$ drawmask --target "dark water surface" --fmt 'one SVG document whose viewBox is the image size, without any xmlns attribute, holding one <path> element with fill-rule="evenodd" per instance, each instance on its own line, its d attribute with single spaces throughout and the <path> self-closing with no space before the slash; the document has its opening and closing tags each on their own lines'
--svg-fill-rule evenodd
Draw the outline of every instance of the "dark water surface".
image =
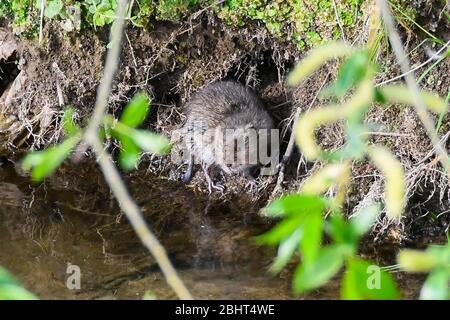
<svg viewBox="0 0 450 320">
<path fill-rule="evenodd" d="M 35 185 L 10 162 L 5 162 L 0 169 L 0 264 L 10 270 L 26 288 L 44 299 L 77 299 L 110 298 L 140 299 L 146 291 L 151 291 L 159 299 L 176 297 L 167 286 L 156 264 L 137 239 L 115 202 L 94 164 L 66 167 L 61 169 L 44 183 Z M 237 195 L 228 200 L 208 199 L 207 195 L 197 194 L 179 183 L 141 172 L 127 177 L 127 183 L 133 195 L 140 205 L 147 220 L 164 244 L 175 266 L 195 297 L 206 299 L 280 299 L 311 298 L 316 299 L 339 298 L 339 277 L 320 289 L 304 296 L 294 296 L 290 290 L 292 269 L 271 277 L 266 271 L 276 253 L 274 249 L 252 245 L 251 238 L 270 228 L 269 224 L 256 214 L 263 204 L 250 201 L 245 195 Z M 405 298 L 413 298 L 417 296 L 423 277 L 396 273 Z M 69 290 L 66 286 L 68 264 L 78 265 L 81 271 L 81 290 Z M 367 250 L 376 262 L 389 262 L 396 253 L 391 247 L 388 251 L 376 249 Z"/>
</svg>

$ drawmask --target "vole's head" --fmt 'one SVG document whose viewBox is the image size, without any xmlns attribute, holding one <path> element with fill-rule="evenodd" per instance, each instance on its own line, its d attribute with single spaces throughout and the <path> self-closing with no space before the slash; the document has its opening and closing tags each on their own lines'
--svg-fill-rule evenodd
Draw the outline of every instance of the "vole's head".
<svg viewBox="0 0 450 320">
<path fill-rule="evenodd" d="M 257 170 L 259 166 L 259 158 L 258 153 L 260 140 L 259 137 L 259 132 L 251 123 L 231 129 L 222 129 L 223 139 L 219 138 L 219 153 L 217 156 L 218 163 L 226 174 L 231 174 L 244 173 L 245 175 L 254 177 L 257 176 Z"/>
</svg>

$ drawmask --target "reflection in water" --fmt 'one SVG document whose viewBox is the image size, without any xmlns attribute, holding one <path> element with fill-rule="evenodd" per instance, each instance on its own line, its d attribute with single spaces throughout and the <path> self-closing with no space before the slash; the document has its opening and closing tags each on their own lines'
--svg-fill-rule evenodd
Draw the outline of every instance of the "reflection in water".
<svg viewBox="0 0 450 320">
<path fill-rule="evenodd" d="M 104 298 L 139 298 L 150 289 L 159 299 L 176 298 L 164 281 L 157 266 L 136 237 L 118 208 L 102 178 L 92 163 L 81 166 L 64 167 L 44 183 L 37 185 L 32 184 L 27 177 L 21 176 L 12 163 L 5 163 L 0 171 L 0 264 L 14 273 L 24 286 L 42 298 L 72 298 L 81 299 Z M 286 299 L 293 298 L 289 286 L 293 271 L 285 271 L 274 277 L 269 276 L 266 271 L 275 253 L 274 248 L 258 247 L 252 244 L 251 238 L 261 233 L 270 226 L 255 214 L 264 203 L 254 203 L 242 195 L 227 200 L 209 199 L 203 195 L 197 195 L 179 183 L 136 173 L 125 178 L 133 195 L 141 206 L 143 214 L 166 248 L 173 263 L 196 297 L 210 299 Z M 339 298 L 339 279 L 338 279 L 303 298 Z M 81 270 L 81 290 L 69 290 L 65 285 L 68 275 L 66 271 L 69 264 L 78 265 Z M 417 288 L 420 279 L 410 278 L 408 287 Z"/>
</svg>

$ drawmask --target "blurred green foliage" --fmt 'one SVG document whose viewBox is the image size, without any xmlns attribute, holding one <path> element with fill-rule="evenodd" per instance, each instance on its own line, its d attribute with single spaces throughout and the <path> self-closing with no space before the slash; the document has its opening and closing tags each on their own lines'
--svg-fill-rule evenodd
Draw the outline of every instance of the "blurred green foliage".
<svg viewBox="0 0 450 320">
<path fill-rule="evenodd" d="M 37 297 L 25 289 L 18 285 L 17 281 L 14 278 L 8 271 L 0 266 L 0 300 L 33 300 L 37 299 Z"/>
<path fill-rule="evenodd" d="M 266 233 L 256 238 L 257 244 L 278 245 L 278 254 L 270 269 L 274 274 L 280 272 L 298 251 L 301 256 L 301 261 L 297 267 L 293 279 L 293 292 L 300 293 L 315 289 L 323 285 L 336 275 L 344 266 L 346 271 L 342 281 L 342 299 L 399 299 L 399 294 L 395 282 L 389 274 L 372 263 L 361 259 L 357 257 L 359 240 L 370 230 L 380 211 L 380 207 L 375 205 L 364 208 L 348 221 L 344 219 L 341 213 L 333 209 L 333 203 L 327 198 L 302 194 L 291 194 L 274 201 L 264 209 L 264 216 L 282 218 L 278 224 Z M 379 287 L 370 289 L 366 284 L 371 276 L 370 268 L 379 273 Z M 330 244 L 323 245 L 324 235 L 333 240 Z M 325 219 L 325 211 L 331 211 L 330 219 Z"/>
<path fill-rule="evenodd" d="M 429 274 L 421 290 L 420 298 L 426 300 L 446 300 L 450 299 L 450 241 L 444 246 L 431 245 L 423 251 L 407 249 L 400 252 L 398 256 L 398 261 L 402 270 L 409 272 L 424 272 Z"/>
<path fill-rule="evenodd" d="M 413 105 L 409 89 L 402 85 L 390 85 L 375 87 L 373 79 L 378 68 L 372 61 L 370 50 L 351 48 L 339 41 L 311 50 L 290 74 L 287 80 L 290 85 L 297 86 L 329 60 L 335 58 L 343 59 L 334 82 L 322 91 L 322 96 L 326 95 L 333 104 L 315 108 L 302 114 L 295 127 L 296 141 L 303 155 L 309 160 L 320 160 L 327 164 L 304 181 L 298 193 L 284 196 L 268 205 L 263 211 L 263 215 L 281 220 L 272 229 L 256 239 L 258 243 L 278 246 L 278 254 L 270 270 L 275 273 L 281 271 L 297 254 L 300 260 L 293 277 L 293 289 L 296 294 L 315 289 L 325 284 L 345 267 L 341 288 L 342 299 L 398 299 L 400 296 L 395 282 L 389 273 L 370 262 L 358 257 L 358 247 L 361 237 L 370 231 L 380 212 L 380 206 L 376 204 L 361 209 L 348 220 L 341 210 L 351 176 L 351 161 L 362 161 L 368 158 L 379 170 L 385 178 L 385 193 L 384 200 L 387 217 L 399 220 L 404 210 L 406 188 L 403 168 L 387 148 L 372 144 L 369 139 L 369 125 L 364 122 L 365 115 L 374 102 L 383 105 L 400 104 Z M 402 251 L 399 256 L 399 263 L 404 270 L 431 272 L 422 289 L 421 299 L 448 298 L 448 281 L 450 276 L 449 245 L 445 247 L 431 247 L 424 252 Z M 335 122 L 344 122 L 346 143 L 340 148 L 332 151 L 323 150 L 315 136 L 316 128 Z M 447 112 L 449 102 L 430 92 L 421 92 L 422 97 L 429 110 L 442 114 Z M 334 188 L 331 196 L 323 196 L 330 188 Z"/>
<path fill-rule="evenodd" d="M 143 94 L 137 94 L 125 108 L 121 116 L 119 121 L 115 121 L 111 116 L 105 118 L 106 129 L 110 131 L 113 137 L 117 138 L 121 144 L 121 149 L 119 157 L 119 161 L 122 167 L 127 170 L 133 169 L 136 165 L 139 159 L 141 150 L 143 151 L 161 155 L 167 153 L 170 149 L 170 144 L 166 137 L 144 130 L 134 129 L 138 126 L 145 120 L 149 111 L 149 101 L 147 96 Z"/>
<path fill-rule="evenodd" d="M 123 169 L 128 170 L 134 169 L 143 151 L 161 155 L 169 152 L 171 146 L 167 138 L 161 135 L 141 129 L 135 129 L 142 124 L 148 115 L 150 102 L 146 94 L 140 93 L 135 96 L 125 107 L 119 120 L 114 119 L 111 115 L 104 116 L 104 128 L 99 133 L 104 137 L 106 133 L 119 141 L 121 146 L 119 157 L 119 163 Z M 64 114 L 62 120 L 66 134 L 65 139 L 60 143 L 41 151 L 33 151 L 27 154 L 22 163 L 24 170 L 31 171 L 31 176 L 34 181 L 40 181 L 53 173 L 72 152 L 81 140 L 85 130 L 73 124 L 73 109 L 69 107 Z"/>
</svg>

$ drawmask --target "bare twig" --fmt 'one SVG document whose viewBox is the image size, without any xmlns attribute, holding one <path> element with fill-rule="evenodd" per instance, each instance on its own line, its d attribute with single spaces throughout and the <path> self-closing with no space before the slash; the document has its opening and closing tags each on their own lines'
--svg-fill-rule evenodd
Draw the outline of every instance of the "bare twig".
<svg viewBox="0 0 450 320">
<path fill-rule="evenodd" d="M 111 158 L 103 148 L 101 141 L 96 137 L 91 143 L 95 153 L 98 155 L 97 160 L 107 182 L 118 201 L 121 208 L 127 217 L 136 233 L 142 242 L 154 257 L 166 278 L 167 282 L 181 299 L 194 299 L 180 278 L 170 261 L 164 248 L 156 237 L 149 229 L 138 207 L 133 200 L 125 187 L 119 174 Z"/>
<path fill-rule="evenodd" d="M 131 19 L 132 11 L 134 3 L 134 0 L 131 0 L 130 3 L 129 7 L 128 14 L 127 18 L 130 19 Z"/>
<path fill-rule="evenodd" d="M 404 74 L 406 83 L 413 98 L 416 111 L 427 132 L 428 136 L 435 148 L 437 155 L 447 174 L 450 173 L 450 161 L 447 152 L 441 142 L 438 135 L 435 130 L 434 123 L 429 115 L 425 104 L 421 96 L 419 87 L 411 70 L 408 58 L 407 57 L 403 48 L 402 42 L 395 26 L 391 11 L 386 1 L 387 0 L 377 0 L 377 4 L 380 8 L 383 19 L 385 23 L 394 54 L 395 54 L 403 74 Z"/>
<path fill-rule="evenodd" d="M 112 26 L 110 42 L 111 40 L 111 46 L 108 52 L 104 69 L 104 73 L 98 89 L 96 103 L 95 102 L 94 112 L 87 128 L 85 136 L 88 143 L 92 142 L 94 137 L 96 137 L 98 128 L 102 121 L 105 114 L 111 89 L 113 78 L 118 66 L 119 57 L 124 24 L 124 20 L 121 18 L 117 18 Z M 117 17 L 123 17 L 123 13 L 124 8 L 120 8 L 120 5 L 118 7 Z M 118 4 L 123 4 L 127 1 L 121 0 Z M 119 10 L 123 11 L 119 12 Z"/>
<path fill-rule="evenodd" d="M 344 29 L 339 16 L 337 6 L 335 0 L 332 1 L 335 13 L 336 19 L 336 20 L 341 31 L 342 39 L 346 44 L 347 42 L 346 38 L 345 36 Z"/>
<path fill-rule="evenodd" d="M 43 23 L 44 13 L 46 2 L 46 0 L 41 0 L 41 4 L 40 21 L 39 38 L 38 43 L 40 47 L 43 37 Z"/>
<path fill-rule="evenodd" d="M 59 106 L 62 107 L 65 105 L 64 98 L 60 83 L 60 77 L 61 71 L 59 68 L 57 63 L 55 62 L 52 63 L 52 68 L 54 72 L 55 76 L 55 80 L 57 92 L 58 102 Z"/>
<path fill-rule="evenodd" d="M 289 140 L 287 148 L 279 165 L 279 169 L 277 181 L 276 185 L 272 192 L 272 197 L 273 197 L 281 191 L 281 186 L 284 180 L 284 178 L 285 168 L 292 154 L 294 148 L 295 136 L 295 131 L 294 129 L 300 115 L 301 111 L 301 107 L 299 106 L 296 110 L 294 118 L 294 123 L 292 128 L 292 132 Z"/>
<path fill-rule="evenodd" d="M 295 143 L 295 128 L 301 113 L 301 106 L 298 106 L 294 115 L 292 129 L 288 145 L 284 154 L 282 160 L 278 166 L 279 169 L 277 181 L 276 185 L 272 192 L 272 197 L 276 196 L 280 192 L 282 188 L 282 184 L 284 180 L 284 175 L 286 167 L 292 155 L 294 149 Z M 308 110 L 313 106 L 317 99 L 321 90 L 324 86 L 328 80 L 329 74 L 327 74 L 324 81 L 315 95 L 309 106 Z M 292 121 L 292 120 L 287 124 L 287 128 Z"/>
<path fill-rule="evenodd" d="M 387 136 L 404 137 L 413 137 L 413 135 L 409 134 L 400 133 L 388 132 L 364 132 L 364 135 L 370 135 Z"/>
<path fill-rule="evenodd" d="M 133 47 L 129 38 L 126 32 L 125 31 L 125 35 L 127 39 L 127 41 L 130 47 L 130 52 L 132 56 L 134 63 L 135 67 L 138 68 L 138 66 L 135 56 Z"/>
<path fill-rule="evenodd" d="M 118 18 L 115 22 L 111 34 L 111 47 L 108 52 L 105 65 L 104 74 L 99 87 L 93 116 L 90 121 L 84 137 L 85 142 L 91 146 L 97 156 L 97 161 L 104 176 L 106 181 L 117 199 L 119 204 L 139 238 L 145 246 L 151 253 L 160 267 L 168 283 L 180 299 L 192 299 L 192 296 L 178 275 L 170 261 L 164 248 L 157 238 L 147 226 L 145 221 L 138 207 L 127 190 L 111 158 L 105 150 L 97 132 L 99 126 L 102 122 L 105 114 L 111 89 L 113 77 L 117 68 L 124 24 L 124 18 L 126 0 L 119 0 L 116 15 Z"/>
</svg>

